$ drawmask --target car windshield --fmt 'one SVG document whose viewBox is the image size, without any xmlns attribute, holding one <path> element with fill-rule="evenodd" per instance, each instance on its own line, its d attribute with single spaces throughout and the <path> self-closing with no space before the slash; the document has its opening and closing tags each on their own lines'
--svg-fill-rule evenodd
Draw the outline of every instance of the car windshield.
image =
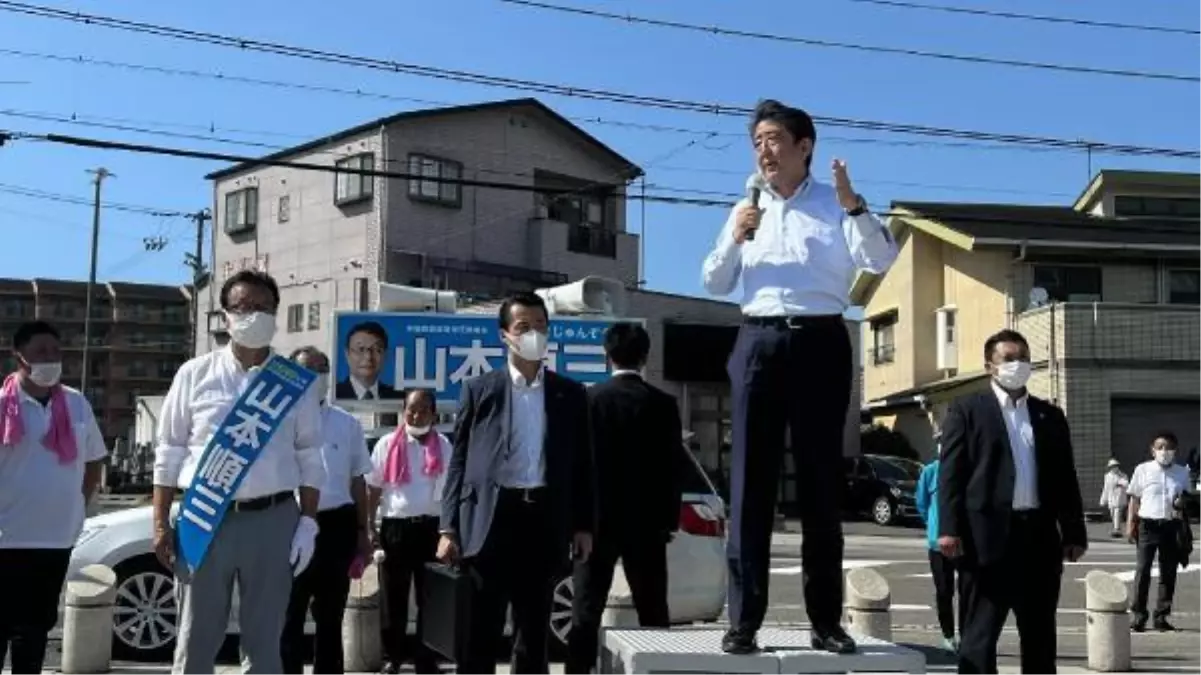
<svg viewBox="0 0 1201 675">
<path fill-rule="evenodd" d="M 915 461 L 899 458 L 870 457 L 869 459 L 878 477 L 883 480 L 908 481 L 917 480 L 923 466 Z"/>
</svg>

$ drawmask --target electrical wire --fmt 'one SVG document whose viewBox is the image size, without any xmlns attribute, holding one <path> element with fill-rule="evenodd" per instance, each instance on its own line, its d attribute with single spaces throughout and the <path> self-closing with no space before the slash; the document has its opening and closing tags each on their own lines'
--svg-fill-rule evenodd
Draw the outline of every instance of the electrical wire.
<svg viewBox="0 0 1201 675">
<path fill-rule="evenodd" d="M 40 199 L 90 207 L 94 205 L 91 199 L 16 185 L 0 183 L 0 193 L 6 193 L 31 198 Z M 110 202 L 101 202 L 101 207 L 105 209 L 158 218 L 186 218 L 190 215 L 183 212 L 168 210 L 147 206 Z"/>
<path fill-rule="evenodd" d="M 981 65 L 992 65 L 1068 73 L 1182 82 L 1201 82 L 1201 77 L 1183 74 L 1070 65 L 1036 61 L 1028 61 L 930 51 L 917 49 L 880 46 L 760 32 L 722 27 L 715 25 L 710 26 L 603 11 L 530 0 L 497 0 L 502 3 L 535 9 L 650 26 L 703 33 L 711 35 L 749 39 L 815 47 L 915 57 Z"/>
<path fill-rule="evenodd" d="M 1201 31 L 1187 28 L 1144 24 L 1134 24 L 1055 16 L 1027 14 L 1003 11 L 929 4 L 896 0 L 844 0 L 849 2 L 929 11 L 1028 21 L 1053 23 L 1089 27 L 1190 35 L 1201 35 Z"/>
<path fill-rule="evenodd" d="M 641 95 L 454 70 L 229 36 L 219 34 L 63 10 L 7 0 L 0 0 L 0 10 L 15 13 L 223 47 L 427 78 L 660 109 L 704 113 L 712 115 L 746 117 L 752 110 L 747 107 Z M 1050 147 L 1058 147 L 1129 155 L 1189 158 L 1201 157 L 1196 151 L 978 131 L 841 117 L 814 116 L 814 121 L 834 127 Z"/>
</svg>

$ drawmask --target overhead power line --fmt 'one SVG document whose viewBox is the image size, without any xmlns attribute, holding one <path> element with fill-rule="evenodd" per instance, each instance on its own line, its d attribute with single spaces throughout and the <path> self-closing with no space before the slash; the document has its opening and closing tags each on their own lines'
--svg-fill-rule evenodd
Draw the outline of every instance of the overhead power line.
<svg viewBox="0 0 1201 675">
<path fill-rule="evenodd" d="M 1186 82 L 1201 82 L 1201 77 L 1171 73 L 1093 67 L 939 52 L 917 49 L 880 46 L 728 28 L 715 25 L 709 26 L 605 11 L 529 0 L 498 0 L 502 3 L 581 16 L 716 35 L 822 48 L 827 48 L 915 57 L 984 65 L 992 65 L 1081 74 Z"/>
<path fill-rule="evenodd" d="M 77 196 L 4 183 L 0 183 L 0 192 L 30 198 L 84 206 L 93 206 L 93 200 Z M 110 202 L 101 202 L 100 206 L 104 209 L 160 218 L 180 218 L 187 217 L 186 213 L 147 206 Z"/>
<path fill-rule="evenodd" d="M 846 0 L 847 2 L 949 13 L 1028 21 L 1075 25 L 1089 27 L 1190 35 L 1201 35 L 1201 30 L 1167 26 L 1113 22 L 1088 19 L 1009 12 L 1003 11 L 929 4 L 896 0 Z"/>
<path fill-rule="evenodd" d="M 633 94 L 613 91 L 556 84 L 420 65 L 243 38 L 56 9 L 6 0 L 0 0 L 0 10 L 34 16 L 200 43 L 393 73 L 538 93 L 662 109 L 744 117 L 752 111 L 748 107 Z M 832 127 L 1047 147 L 1053 147 L 1128 155 L 1198 158 L 1201 154 L 1195 151 L 990 132 L 829 116 L 814 116 L 815 121 Z"/>
</svg>

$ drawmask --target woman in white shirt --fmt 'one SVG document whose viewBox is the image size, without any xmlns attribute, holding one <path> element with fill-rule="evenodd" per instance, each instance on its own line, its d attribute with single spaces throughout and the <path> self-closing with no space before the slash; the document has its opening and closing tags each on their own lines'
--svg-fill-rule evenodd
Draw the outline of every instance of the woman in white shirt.
<svg viewBox="0 0 1201 675">
<path fill-rule="evenodd" d="M 435 417 L 435 398 L 431 390 L 410 390 L 405 397 L 403 424 L 395 431 L 384 436 L 376 443 L 372 457 L 372 471 L 368 476 L 370 517 L 374 518 L 377 512 L 381 518 L 377 546 L 385 554 L 379 570 L 383 598 L 381 632 L 385 663 L 382 673 L 398 673 L 407 630 L 410 582 L 416 587 L 418 627 L 421 622 L 421 602 L 425 564 L 435 560 L 442 495 L 445 484 L 445 468 L 450 456 L 450 442 L 433 428 Z M 416 673 L 439 673 L 434 653 L 418 640 L 412 657 Z"/>
<path fill-rule="evenodd" d="M 1115 459 L 1110 459 L 1108 463 L 1099 505 L 1110 510 L 1112 521 L 1112 528 L 1111 537 L 1116 538 L 1122 537 L 1122 528 L 1125 517 L 1125 509 L 1127 501 L 1126 491 L 1129 483 L 1126 475 L 1121 471 L 1119 462 Z"/>
</svg>

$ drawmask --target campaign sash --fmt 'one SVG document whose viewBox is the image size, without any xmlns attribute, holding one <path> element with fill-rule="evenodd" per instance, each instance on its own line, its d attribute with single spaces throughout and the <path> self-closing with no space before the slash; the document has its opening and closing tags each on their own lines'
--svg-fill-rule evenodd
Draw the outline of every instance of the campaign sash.
<svg viewBox="0 0 1201 675">
<path fill-rule="evenodd" d="M 286 416 L 316 378 L 314 373 L 294 362 L 273 354 L 238 398 L 211 438 L 202 455 L 190 485 L 184 495 L 177 522 L 177 531 L 180 555 L 193 574 L 203 561 L 209 547 L 240 484 Z"/>
</svg>

